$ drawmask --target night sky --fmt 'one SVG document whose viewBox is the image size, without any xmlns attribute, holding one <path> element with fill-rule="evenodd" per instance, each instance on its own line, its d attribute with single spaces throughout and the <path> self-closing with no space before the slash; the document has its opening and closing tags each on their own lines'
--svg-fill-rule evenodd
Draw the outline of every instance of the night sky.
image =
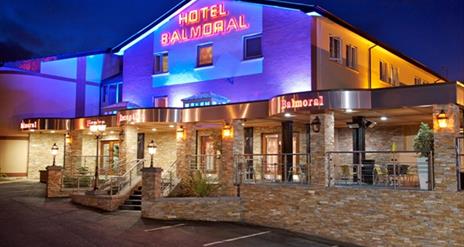
<svg viewBox="0 0 464 247">
<path fill-rule="evenodd" d="M 61 54 L 71 54 L 81 52 L 104 50 L 115 46 L 154 20 L 179 1 L 175 0 L 13 0 L 0 0 L 0 61 L 7 61 Z M 464 80 L 464 0 L 292 0 L 299 3 L 317 4 L 394 48 L 424 64 L 452 80 Z"/>
</svg>

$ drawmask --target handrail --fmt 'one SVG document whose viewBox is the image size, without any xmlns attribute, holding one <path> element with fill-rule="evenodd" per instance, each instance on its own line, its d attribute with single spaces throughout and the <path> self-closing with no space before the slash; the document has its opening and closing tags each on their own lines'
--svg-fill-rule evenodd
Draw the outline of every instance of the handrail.
<svg viewBox="0 0 464 247">
<path fill-rule="evenodd" d="M 178 160 L 174 160 L 176 161 L 172 162 L 168 169 L 162 173 L 161 179 L 162 181 L 161 186 L 161 190 L 162 196 L 168 196 L 176 186 L 180 183 L 181 179 L 177 177 L 176 173 Z"/>
</svg>

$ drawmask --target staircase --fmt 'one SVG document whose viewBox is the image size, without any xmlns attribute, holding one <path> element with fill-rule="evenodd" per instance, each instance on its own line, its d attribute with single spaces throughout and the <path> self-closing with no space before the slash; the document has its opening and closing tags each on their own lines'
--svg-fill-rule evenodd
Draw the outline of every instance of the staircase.
<svg viewBox="0 0 464 247">
<path fill-rule="evenodd" d="M 119 207 L 120 210 L 126 210 L 141 211 L 142 190 L 142 186 L 139 186 L 139 187 L 135 189 L 129 197 L 124 203 L 124 204 Z"/>
</svg>

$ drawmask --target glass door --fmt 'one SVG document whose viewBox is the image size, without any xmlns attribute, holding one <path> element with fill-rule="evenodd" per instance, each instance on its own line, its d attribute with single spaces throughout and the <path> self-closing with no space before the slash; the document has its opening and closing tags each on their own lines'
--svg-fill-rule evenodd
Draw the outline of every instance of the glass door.
<svg viewBox="0 0 464 247">
<path fill-rule="evenodd" d="M 201 170 L 206 173 L 214 173 L 216 172 L 215 165 L 215 155 L 216 151 L 214 145 L 214 140 L 209 136 L 201 136 L 200 150 L 201 158 L 200 156 L 201 164 Z"/>
<path fill-rule="evenodd" d="M 119 154 L 120 154 L 119 149 L 120 146 L 119 141 L 115 140 L 113 141 L 101 141 L 100 145 L 101 145 L 100 169 L 102 175 L 106 174 L 110 175 L 114 175 L 118 174 L 119 170 L 119 159 L 120 161 Z"/>
</svg>

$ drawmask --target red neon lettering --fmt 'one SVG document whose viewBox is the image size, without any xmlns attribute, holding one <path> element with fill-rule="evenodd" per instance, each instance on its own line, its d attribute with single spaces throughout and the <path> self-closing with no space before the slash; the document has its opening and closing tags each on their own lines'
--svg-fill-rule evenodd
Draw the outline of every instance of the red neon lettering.
<svg viewBox="0 0 464 247">
<path fill-rule="evenodd" d="M 188 15 L 188 20 L 187 24 L 196 23 L 198 23 L 200 20 L 198 10 L 193 10 L 195 11 L 190 11 Z"/>
<path fill-rule="evenodd" d="M 219 33 L 224 31 L 224 22 L 225 21 L 222 20 L 214 22 L 213 26 L 214 28 L 213 32 L 215 33 Z"/>
<path fill-rule="evenodd" d="M 191 27 L 190 31 L 191 33 L 191 35 L 190 35 L 192 39 L 195 39 L 200 37 L 201 35 L 201 26 L 194 26 L 196 27 Z"/>
<path fill-rule="evenodd" d="M 229 32 L 233 30 L 231 29 L 235 29 L 236 32 L 238 30 L 237 26 L 237 22 L 235 18 L 231 18 L 228 23 L 227 27 L 226 32 Z"/>
<path fill-rule="evenodd" d="M 228 33 L 234 31 L 239 31 L 247 29 L 251 26 L 246 20 L 244 15 L 234 17 L 224 18 L 229 15 L 224 3 L 220 3 L 185 12 L 179 14 L 178 21 L 180 26 L 184 26 L 193 25 L 189 27 L 180 28 L 173 31 L 167 32 L 161 34 L 161 45 L 166 46 L 189 41 L 190 40 L 199 39 L 206 37 Z M 213 19 L 224 17 L 223 19 L 217 20 Z"/>
<path fill-rule="evenodd" d="M 172 35 L 170 40 L 170 44 L 172 45 L 179 41 L 180 41 L 180 35 L 178 31 L 176 31 L 178 30 L 174 31 Z"/>
<path fill-rule="evenodd" d="M 179 16 L 179 25 L 183 25 L 188 23 L 188 13 L 180 13 Z"/>
<path fill-rule="evenodd" d="M 239 18 L 239 25 L 240 29 L 245 29 L 249 28 L 249 24 L 247 22 L 246 24 L 245 17 L 244 15 L 240 15 Z"/>
<path fill-rule="evenodd" d="M 212 35 L 213 29 L 212 23 L 206 23 L 208 24 L 204 24 L 203 27 L 203 35 L 207 36 Z"/>
<path fill-rule="evenodd" d="M 161 42 L 162 46 L 170 45 L 169 44 L 169 33 L 163 33 L 161 36 Z"/>
</svg>

